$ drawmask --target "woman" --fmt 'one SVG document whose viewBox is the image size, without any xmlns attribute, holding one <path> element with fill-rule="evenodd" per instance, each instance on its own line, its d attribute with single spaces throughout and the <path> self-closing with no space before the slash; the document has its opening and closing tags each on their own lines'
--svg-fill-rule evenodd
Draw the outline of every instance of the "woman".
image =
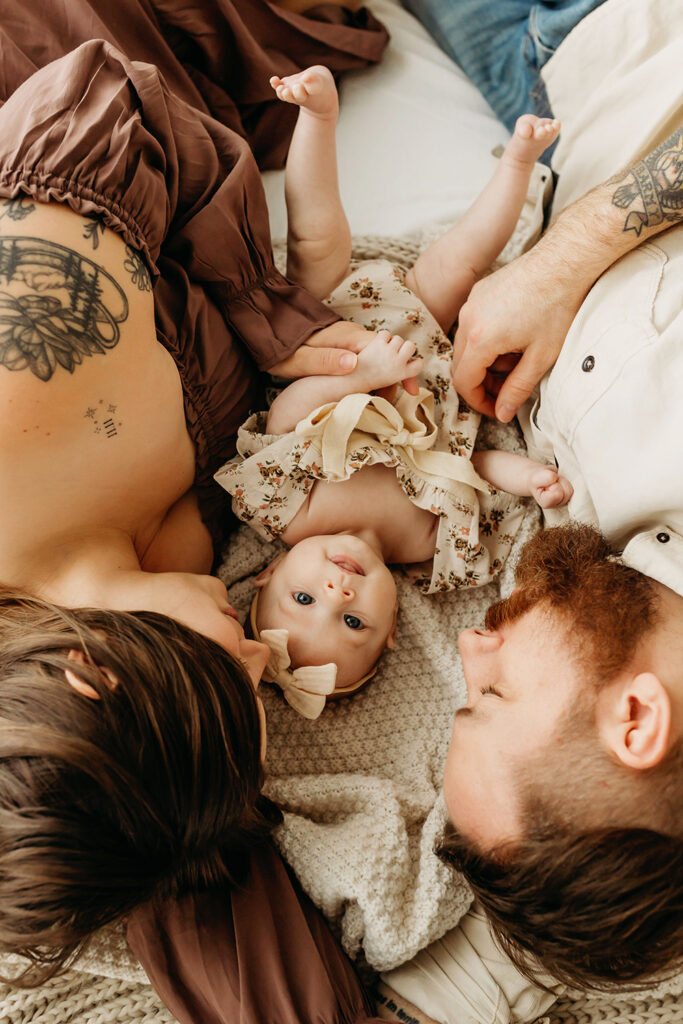
<svg viewBox="0 0 683 1024">
<path fill-rule="evenodd" d="M 259 1 L 237 10 L 228 1 L 199 14 L 195 5 L 122 1 L 114 10 L 96 1 L 70 5 L 68 18 L 48 4 L 41 12 L 18 5 L 3 16 L 0 78 L 6 101 L 0 112 L 0 397 L 5 414 L 0 432 L 0 637 L 3 707 L 0 801 L 3 824 L 0 946 L 28 954 L 37 966 L 23 980 L 36 982 L 64 964 L 93 930 L 152 896 L 214 880 L 232 881 L 244 874 L 244 850 L 267 834 L 278 814 L 259 800 L 263 731 L 254 690 L 268 656 L 264 646 L 245 638 L 220 581 L 208 575 L 227 520 L 212 472 L 231 452 L 235 429 L 258 394 L 258 367 L 293 375 L 326 369 L 363 343 L 317 301 L 282 278 L 273 266 L 264 199 L 248 136 L 266 164 L 282 158 L 287 129 L 273 133 L 264 99 L 270 75 L 320 51 L 339 69 L 379 58 L 387 37 L 376 23 L 345 24 L 342 15 L 314 22 Z"/>
</svg>

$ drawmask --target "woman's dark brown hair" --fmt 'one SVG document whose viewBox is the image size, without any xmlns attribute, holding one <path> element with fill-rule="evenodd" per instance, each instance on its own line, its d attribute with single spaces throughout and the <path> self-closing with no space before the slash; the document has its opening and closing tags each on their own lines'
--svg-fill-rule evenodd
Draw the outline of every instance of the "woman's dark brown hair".
<svg viewBox="0 0 683 1024">
<path fill-rule="evenodd" d="M 67 610 L 2 588 L 0 592 L 0 949 L 25 955 L 31 963 L 15 984 L 39 984 L 72 962 L 93 932 L 149 899 L 220 881 L 239 882 L 249 847 L 269 834 L 280 813 L 261 797 L 260 728 L 255 692 L 242 666 L 218 645 L 171 619 L 151 612 L 127 613 L 96 610 Z M 99 699 L 90 699 L 71 688 L 64 671 L 77 669 L 77 676 L 95 690 Z M 69 650 L 84 652 L 86 665 L 69 660 Z"/>
</svg>

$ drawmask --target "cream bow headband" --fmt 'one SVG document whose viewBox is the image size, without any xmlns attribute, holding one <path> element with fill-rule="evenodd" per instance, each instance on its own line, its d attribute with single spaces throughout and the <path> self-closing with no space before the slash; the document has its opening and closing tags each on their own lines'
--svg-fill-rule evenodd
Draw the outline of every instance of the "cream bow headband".
<svg viewBox="0 0 683 1024">
<path fill-rule="evenodd" d="M 285 629 L 265 629 L 259 632 L 256 621 L 259 593 L 254 596 L 250 612 L 250 625 L 253 638 L 264 643 L 270 648 L 271 654 L 263 674 L 264 681 L 279 685 L 288 704 L 302 716 L 312 720 L 318 718 L 324 708 L 327 698 L 334 699 L 353 694 L 377 672 L 377 663 L 359 681 L 336 689 L 337 664 L 331 663 L 322 665 L 304 666 L 292 670 L 288 647 L 289 632 Z"/>
</svg>

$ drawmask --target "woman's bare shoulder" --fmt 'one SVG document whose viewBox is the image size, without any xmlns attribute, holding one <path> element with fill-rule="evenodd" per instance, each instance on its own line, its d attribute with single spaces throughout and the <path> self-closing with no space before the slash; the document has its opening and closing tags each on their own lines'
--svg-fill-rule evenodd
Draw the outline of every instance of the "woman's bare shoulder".
<svg viewBox="0 0 683 1024">
<path fill-rule="evenodd" d="M 50 530 L 55 519 L 99 523 L 110 520 L 131 532 L 165 512 L 191 486 L 194 476 L 194 451 L 186 429 L 181 382 L 176 364 L 157 341 L 149 273 L 138 253 L 99 221 L 77 214 L 61 204 L 39 204 L 27 199 L 0 202 L 0 406 L 4 411 L 0 427 L 0 488 L 9 500 L 0 499 L 0 521 L 20 531 L 22 509 L 34 509 L 43 494 L 61 495 L 51 512 L 42 502 L 41 530 Z"/>
</svg>

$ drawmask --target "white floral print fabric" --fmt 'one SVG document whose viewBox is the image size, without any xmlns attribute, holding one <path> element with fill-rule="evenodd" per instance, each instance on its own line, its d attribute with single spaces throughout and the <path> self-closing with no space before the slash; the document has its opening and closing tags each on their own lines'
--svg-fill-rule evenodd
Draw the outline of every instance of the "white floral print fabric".
<svg viewBox="0 0 683 1024">
<path fill-rule="evenodd" d="M 414 503 L 440 517 L 433 562 L 406 568 L 414 582 L 425 593 L 486 584 L 500 571 L 524 514 L 524 500 L 496 490 L 479 478 L 470 462 L 481 416 L 469 409 L 452 387 L 450 376 L 452 344 L 420 299 L 404 285 L 405 271 L 382 259 L 359 263 L 325 301 L 344 318 L 372 330 L 386 329 L 412 341 L 424 362 L 417 399 L 402 393 L 393 407 L 383 399 L 352 395 L 315 411 L 291 433 L 276 436 L 265 434 L 266 412 L 252 414 L 238 433 L 238 456 L 220 469 L 215 478 L 232 496 L 234 513 L 267 540 L 280 536 L 297 513 L 317 480 L 344 480 L 367 466 L 380 463 L 395 469 L 400 486 Z"/>
</svg>

